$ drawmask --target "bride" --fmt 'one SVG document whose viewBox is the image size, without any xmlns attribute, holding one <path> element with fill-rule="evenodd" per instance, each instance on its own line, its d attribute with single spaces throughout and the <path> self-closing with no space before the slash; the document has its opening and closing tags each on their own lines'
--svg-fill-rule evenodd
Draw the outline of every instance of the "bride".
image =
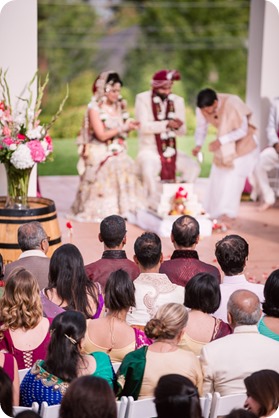
<svg viewBox="0 0 279 418">
<path fill-rule="evenodd" d="M 76 197 L 71 209 L 75 219 L 81 221 L 101 221 L 104 217 L 114 214 L 125 216 L 136 209 L 138 200 L 137 194 L 138 182 L 136 175 L 134 162 L 127 154 L 126 138 L 129 132 L 136 130 L 139 126 L 138 122 L 129 118 L 124 101 L 120 95 L 122 82 L 118 74 L 114 72 L 108 71 L 100 74 L 93 85 L 93 96 L 87 110 L 78 140 L 80 158 L 77 166 L 80 177 L 80 182 Z"/>
</svg>

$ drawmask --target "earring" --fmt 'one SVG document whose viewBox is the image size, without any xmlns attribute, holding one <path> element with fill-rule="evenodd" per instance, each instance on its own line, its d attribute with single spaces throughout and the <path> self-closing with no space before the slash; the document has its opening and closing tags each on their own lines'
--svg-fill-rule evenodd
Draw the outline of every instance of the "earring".
<svg viewBox="0 0 279 418">
<path fill-rule="evenodd" d="M 133 312 L 133 307 L 131 306 L 129 310 L 129 313 L 132 314 Z"/>
</svg>

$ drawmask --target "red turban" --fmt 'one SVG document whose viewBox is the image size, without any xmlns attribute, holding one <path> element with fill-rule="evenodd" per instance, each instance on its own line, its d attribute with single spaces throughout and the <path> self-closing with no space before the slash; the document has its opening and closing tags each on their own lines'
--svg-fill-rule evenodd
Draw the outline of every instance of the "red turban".
<svg viewBox="0 0 279 418">
<path fill-rule="evenodd" d="M 151 84 L 153 88 L 171 87 L 173 81 L 180 80 L 180 75 L 178 71 L 174 70 L 161 70 L 157 72 L 153 75 L 153 76 Z"/>
</svg>

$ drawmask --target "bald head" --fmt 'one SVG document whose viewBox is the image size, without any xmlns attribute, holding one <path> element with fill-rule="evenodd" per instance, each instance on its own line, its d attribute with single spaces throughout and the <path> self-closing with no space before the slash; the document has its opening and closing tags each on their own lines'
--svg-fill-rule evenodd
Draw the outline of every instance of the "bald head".
<svg viewBox="0 0 279 418">
<path fill-rule="evenodd" d="M 228 301 L 227 308 L 228 314 L 228 318 L 231 325 L 235 327 L 239 325 L 255 325 L 259 320 L 261 316 L 261 306 L 260 301 L 257 295 L 251 291 L 242 289 L 237 291 L 233 292 Z"/>
<path fill-rule="evenodd" d="M 41 249 L 41 244 L 43 240 L 47 242 L 47 237 L 46 233 L 41 225 L 38 221 L 33 221 L 21 225 L 18 229 L 18 243 L 21 250 L 23 252 L 28 250 Z"/>
<path fill-rule="evenodd" d="M 199 225 L 198 221 L 194 218 L 188 215 L 183 215 L 176 220 L 173 224 L 172 229 L 172 239 L 177 248 L 190 248 L 194 246 L 194 245 L 198 243 L 200 231 L 199 230 Z"/>
</svg>

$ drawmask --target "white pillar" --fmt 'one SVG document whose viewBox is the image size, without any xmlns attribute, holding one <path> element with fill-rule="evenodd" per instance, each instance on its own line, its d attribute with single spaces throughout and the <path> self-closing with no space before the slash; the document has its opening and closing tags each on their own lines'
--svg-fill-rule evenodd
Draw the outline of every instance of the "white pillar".
<svg viewBox="0 0 279 418">
<path fill-rule="evenodd" d="M 248 104 L 253 111 L 254 121 L 258 129 L 258 136 L 260 145 L 262 150 L 267 145 L 266 128 L 270 104 L 271 100 L 276 96 L 279 96 L 279 50 L 278 46 L 279 32 L 279 12 L 275 5 L 266 0 L 251 0 L 250 17 L 249 42 L 246 99 Z"/>
<path fill-rule="evenodd" d="M 7 75 L 7 79 L 10 89 L 11 99 L 12 105 L 15 101 L 16 97 L 20 95 L 24 87 L 33 77 L 37 69 L 37 0 L 13 0 L 6 4 L 2 9 L 0 15 L 0 66 L 4 71 L 8 70 Z M 4 167 L 0 163 L 0 195 L 6 195 L 6 177 Z M 36 166 L 32 172 L 29 188 L 29 196 L 36 196 Z M 36 85 L 34 85 L 33 94 L 36 95 Z"/>
</svg>

